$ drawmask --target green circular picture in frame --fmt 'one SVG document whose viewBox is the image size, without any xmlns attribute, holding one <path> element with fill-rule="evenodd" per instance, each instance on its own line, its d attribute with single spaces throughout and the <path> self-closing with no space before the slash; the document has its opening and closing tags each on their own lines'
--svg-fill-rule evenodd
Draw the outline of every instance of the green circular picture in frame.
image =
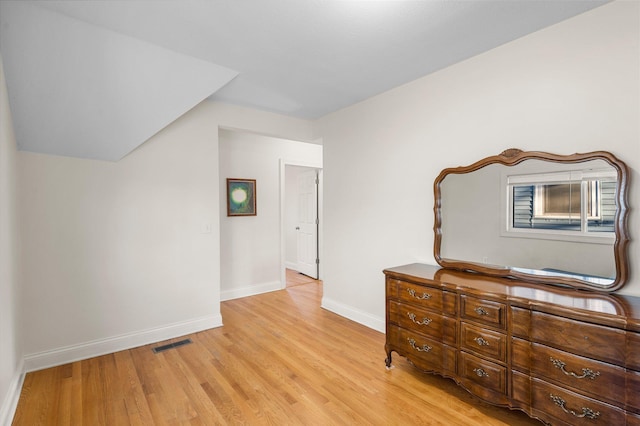
<svg viewBox="0 0 640 426">
<path fill-rule="evenodd" d="M 227 178 L 227 216 L 251 216 L 256 215 L 256 179 L 243 179 Z"/>
</svg>

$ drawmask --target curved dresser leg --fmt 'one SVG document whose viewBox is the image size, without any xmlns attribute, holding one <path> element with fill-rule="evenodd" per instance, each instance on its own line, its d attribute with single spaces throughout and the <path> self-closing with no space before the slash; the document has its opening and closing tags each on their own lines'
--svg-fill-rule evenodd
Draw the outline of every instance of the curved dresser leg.
<svg viewBox="0 0 640 426">
<path fill-rule="evenodd" d="M 385 359 L 385 364 L 387 369 L 391 369 L 392 367 L 392 356 L 390 351 L 389 353 L 388 351 L 387 356 Z"/>
</svg>

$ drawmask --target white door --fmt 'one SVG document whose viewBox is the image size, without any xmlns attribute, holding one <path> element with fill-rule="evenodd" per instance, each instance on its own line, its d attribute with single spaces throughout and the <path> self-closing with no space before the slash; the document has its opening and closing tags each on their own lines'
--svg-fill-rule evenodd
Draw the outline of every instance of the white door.
<svg viewBox="0 0 640 426">
<path fill-rule="evenodd" d="M 302 273 L 318 280 L 318 185 L 318 175 L 315 169 L 301 172 L 298 177 L 298 217 L 296 229 L 297 231 L 297 270 Z"/>
</svg>

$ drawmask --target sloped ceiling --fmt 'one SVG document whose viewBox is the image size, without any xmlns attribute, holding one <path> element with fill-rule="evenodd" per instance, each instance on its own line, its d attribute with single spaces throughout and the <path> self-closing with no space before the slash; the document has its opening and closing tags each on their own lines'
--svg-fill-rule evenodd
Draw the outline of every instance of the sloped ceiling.
<svg viewBox="0 0 640 426">
<path fill-rule="evenodd" d="M 235 77 L 237 72 L 221 66 L 52 12 L 26 4 L 10 3 L 2 6 L 2 52 L 16 137 L 20 149 L 51 154 L 108 160 L 118 160 Z"/>
<path fill-rule="evenodd" d="M 140 0 L 0 1 L 0 43 L 17 141 L 21 150 L 116 161 L 206 98 L 308 119 L 322 116 L 598 6 L 607 1 L 575 0 L 462 1 L 444 0 L 421 1 L 287 0 Z"/>
</svg>

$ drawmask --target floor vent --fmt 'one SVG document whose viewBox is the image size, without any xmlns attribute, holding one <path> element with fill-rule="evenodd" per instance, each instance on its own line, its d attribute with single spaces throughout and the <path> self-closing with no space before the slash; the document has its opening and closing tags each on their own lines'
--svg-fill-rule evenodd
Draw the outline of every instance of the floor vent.
<svg viewBox="0 0 640 426">
<path fill-rule="evenodd" d="M 183 340 L 168 344 L 156 347 L 152 349 L 154 353 L 158 353 L 161 352 L 178 347 L 188 344 L 192 343 L 191 339 L 187 339 Z"/>
</svg>

